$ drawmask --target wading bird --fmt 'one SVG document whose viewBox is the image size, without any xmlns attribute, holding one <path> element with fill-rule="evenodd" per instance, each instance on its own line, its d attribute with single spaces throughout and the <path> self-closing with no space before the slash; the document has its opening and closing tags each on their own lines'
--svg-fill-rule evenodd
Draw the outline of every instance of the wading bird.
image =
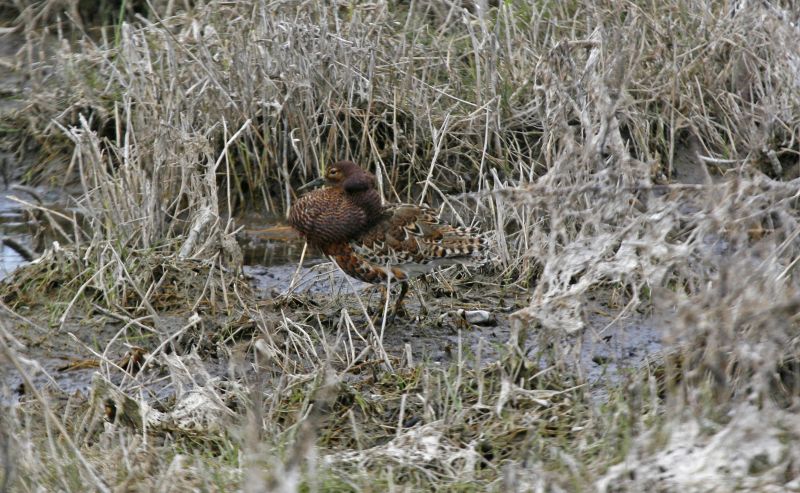
<svg viewBox="0 0 800 493">
<path fill-rule="evenodd" d="M 386 283 L 388 278 L 401 284 L 401 290 L 394 308 L 395 315 L 401 310 L 403 300 L 408 290 L 408 280 L 442 266 L 482 262 L 487 239 L 471 229 L 453 226 L 440 219 L 436 211 L 427 207 L 410 204 L 382 204 L 374 175 L 350 161 L 339 161 L 327 169 L 324 177 L 307 184 L 302 189 L 325 183 L 325 188 L 315 190 L 301 197 L 290 210 L 289 222 L 309 243 L 316 246 L 337 263 L 346 274 L 357 279 L 374 284 Z"/>
</svg>

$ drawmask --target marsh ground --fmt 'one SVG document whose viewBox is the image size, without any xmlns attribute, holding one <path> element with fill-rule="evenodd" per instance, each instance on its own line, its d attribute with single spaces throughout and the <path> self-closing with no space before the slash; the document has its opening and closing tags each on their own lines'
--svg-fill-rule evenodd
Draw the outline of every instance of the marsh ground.
<svg viewBox="0 0 800 493">
<path fill-rule="evenodd" d="M 6 197 L 0 204 L 1 264 L 8 267 L 0 289 L 0 491 L 800 491 L 800 425 L 796 418 L 800 392 L 800 262 L 800 32 L 792 5 L 675 0 L 666 4 L 509 2 L 170 2 L 0 2 L 0 153 Z M 406 315 L 384 326 L 375 290 L 349 279 L 279 227 L 298 185 L 320 175 L 327 162 L 351 157 L 375 171 L 387 201 L 429 202 L 453 222 L 490 232 L 492 263 L 478 272 L 446 271 L 416 288 Z M 463 320 L 464 311 L 485 311 L 494 321 L 479 325 Z"/>
</svg>

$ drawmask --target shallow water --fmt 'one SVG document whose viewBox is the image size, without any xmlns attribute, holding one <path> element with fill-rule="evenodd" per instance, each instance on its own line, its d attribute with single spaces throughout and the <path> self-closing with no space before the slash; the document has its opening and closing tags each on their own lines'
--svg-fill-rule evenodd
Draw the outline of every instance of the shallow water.
<svg viewBox="0 0 800 493">
<path fill-rule="evenodd" d="M 0 244 L 0 280 L 4 278 L 19 266 L 27 262 L 24 257 L 14 249 L 6 244 L 5 240 L 8 238 L 16 241 L 29 248 L 31 239 L 29 228 L 25 221 L 23 211 L 20 204 L 10 199 L 8 190 L 0 193 L 0 237 L 3 241 Z"/>
<path fill-rule="evenodd" d="M 27 262 L 17 251 L 7 246 L 4 243 L 0 245 L 0 281 L 16 269 L 19 266 Z"/>
</svg>

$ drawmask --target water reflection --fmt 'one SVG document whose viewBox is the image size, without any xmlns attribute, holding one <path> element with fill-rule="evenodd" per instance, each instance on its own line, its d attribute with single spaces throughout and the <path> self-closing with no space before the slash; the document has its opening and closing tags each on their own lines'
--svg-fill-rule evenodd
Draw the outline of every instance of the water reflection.
<svg viewBox="0 0 800 493">
<path fill-rule="evenodd" d="M 24 248 L 29 248 L 31 237 L 20 204 L 10 199 L 8 193 L 2 193 L 0 196 L 0 281 L 6 277 L 18 267 L 26 263 L 26 259 L 16 250 L 7 244 L 7 242 L 13 242 L 20 245 Z"/>
<path fill-rule="evenodd" d="M 22 256 L 13 249 L 2 243 L 0 243 L 0 281 L 12 272 L 19 266 L 25 263 L 26 261 Z"/>
</svg>

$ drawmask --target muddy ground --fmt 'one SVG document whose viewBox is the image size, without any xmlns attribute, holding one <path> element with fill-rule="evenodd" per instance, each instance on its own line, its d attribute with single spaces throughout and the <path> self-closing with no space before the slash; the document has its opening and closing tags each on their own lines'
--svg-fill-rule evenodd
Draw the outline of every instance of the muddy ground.
<svg viewBox="0 0 800 493">
<path fill-rule="evenodd" d="M 500 289 L 485 275 L 476 273 L 469 283 L 452 290 L 435 279 L 416 283 L 406 303 L 407 313 L 392 320 L 385 328 L 383 344 L 389 355 L 405 361 L 410 353 L 413 361 L 426 361 L 444 365 L 460 357 L 473 362 L 478 356 L 484 365 L 493 362 L 500 348 L 510 341 L 513 312 L 525 305 L 530 295 L 528 290 L 517 288 Z M 333 335 L 343 307 L 347 307 L 357 327 L 367 328 L 368 324 L 355 295 L 359 294 L 380 328 L 380 294 L 374 286 L 347 278 L 328 260 L 310 250 L 300 266 L 303 243 L 296 239 L 282 240 L 263 233 L 275 225 L 276 218 L 265 218 L 251 214 L 239 240 L 245 255 L 244 277 L 251 287 L 262 318 L 278 325 L 284 314 L 293 320 L 313 324 L 318 319 Z M 32 373 L 36 385 L 68 395 L 87 392 L 102 357 L 118 362 L 135 347 L 151 352 L 165 337 L 177 333 L 190 322 L 191 312 L 164 313 L 154 333 L 109 313 L 72 311 L 62 324 L 52 306 L 42 305 L 17 308 L 16 314 L 6 313 L 2 317 L 25 348 L 20 352 L 42 369 Z M 563 341 L 580 361 L 579 369 L 595 395 L 603 396 L 607 385 L 619 382 L 621 376 L 640 367 L 647 359 L 661 351 L 661 332 L 667 322 L 662 318 L 634 312 L 614 321 L 620 300 L 615 292 L 597 292 L 594 302 L 584 315 L 588 328 L 576 336 L 564 336 Z M 0 232 L 21 243 L 32 246 L 20 205 L 7 197 L 18 192 L 6 190 L 0 203 Z M 237 332 L 238 323 L 228 315 L 203 313 L 203 335 L 191 342 L 215 340 L 212 333 L 216 330 L 232 334 L 223 341 L 223 347 L 233 348 L 238 344 L 251 342 L 246 329 Z M 230 370 L 230 352 L 217 350 L 200 342 L 209 376 L 225 376 Z M 19 373 L 7 367 L 1 377 L 6 399 L 15 399 L 26 393 Z M 5 249 L 2 264 L 7 272 L 26 262 L 12 249 Z M 464 311 L 483 311 L 491 314 L 488 322 L 470 323 L 464 319 Z M 150 388 L 157 394 L 170 394 L 167 381 Z M 120 373 L 103 368 L 108 379 L 116 383 L 122 378 Z M 543 349 L 527 342 L 528 355 L 534 356 Z M 299 306 L 284 302 L 289 295 L 300 301 Z M 425 300 L 426 310 L 419 304 L 420 295 Z"/>
</svg>

